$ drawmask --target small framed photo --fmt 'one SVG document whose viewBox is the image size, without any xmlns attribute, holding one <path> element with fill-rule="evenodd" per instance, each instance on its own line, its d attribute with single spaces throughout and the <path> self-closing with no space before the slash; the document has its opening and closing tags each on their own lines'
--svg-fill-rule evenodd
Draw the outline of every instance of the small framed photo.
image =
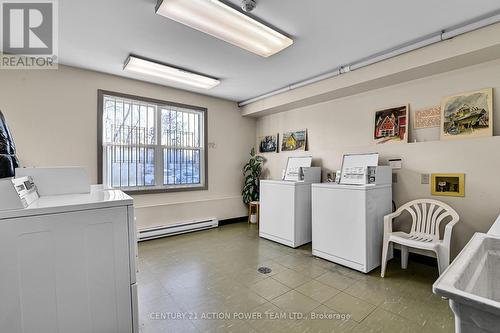
<svg viewBox="0 0 500 333">
<path fill-rule="evenodd" d="M 401 142 L 408 143 L 408 115 L 409 105 L 404 105 L 402 106 L 386 109 L 375 112 L 374 134 L 374 139 L 376 143 Z"/>
<path fill-rule="evenodd" d="M 431 174 L 431 194 L 435 196 L 446 196 L 465 197 L 465 174 L 459 174 Z"/>
<path fill-rule="evenodd" d="M 268 135 L 262 136 L 258 138 L 258 152 L 261 153 L 265 153 L 278 152 L 278 147 L 279 141 L 278 136 L 280 135 L 277 134 L 273 135 Z"/>
<path fill-rule="evenodd" d="M 307 130 L 303 130 L 284 132 L 282 135 L 281 152 L 289 151 L 307 151 Z"/>
</svg>

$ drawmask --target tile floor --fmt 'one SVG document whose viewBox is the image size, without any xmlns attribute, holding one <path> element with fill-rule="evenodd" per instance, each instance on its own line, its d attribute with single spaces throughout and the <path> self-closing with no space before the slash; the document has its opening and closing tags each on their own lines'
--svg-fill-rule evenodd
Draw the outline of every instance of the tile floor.
<svg viewBox="0 0 500 333">
<path fill-rule="evenodd" d="M 407 270 L 400 269 L 399 263 L 393 260 L 389 263 L 386 278 L 380 278 L 379 268 L 367 275 L 311 256 L 310 244 L 295 250 L 276 243 L 259 238 L 257 229 L 244 223 L 237 223 L 210 230 L 144 242 L 139 245 L 139 271 L 138 278 L 141 333 L 158 332 L 287 332 L 453 332 L 453 316 L 446 301 L 432 294 L 431 286 L 437 275 L 437 268 L 410 262 Z M 257 272 L 259 266 L 271 267 L 272 271 L 268 276 Z"/>
</svg>

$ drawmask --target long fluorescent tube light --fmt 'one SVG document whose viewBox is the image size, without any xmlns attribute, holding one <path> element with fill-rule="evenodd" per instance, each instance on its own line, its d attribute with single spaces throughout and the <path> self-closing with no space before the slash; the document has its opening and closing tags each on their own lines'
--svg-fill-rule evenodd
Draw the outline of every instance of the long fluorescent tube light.
<svg viewBox="0 0 500 333">
<path fill-rule="evenodd" d="M 210 89 L 218 85 L 220 81 L 216 79 L 191 72 L 181 69 L 165 65 L 133 56 L 129 56 L 126 61 L 124 66 L 124 70 L 136 73 L 153 76 L 172 82 L 179 83 L 199 88 Z"/>
<path fill-rule="evenodd" d="M 225 4 L 217 0 L 160 0 L 156 9 L 156 13 L 163 16 L 220 39 L 234 45 L 264 57 L 268 57 L 284 49 L 293 44 L 293 40 L 263 24 Z"/>
</svg>

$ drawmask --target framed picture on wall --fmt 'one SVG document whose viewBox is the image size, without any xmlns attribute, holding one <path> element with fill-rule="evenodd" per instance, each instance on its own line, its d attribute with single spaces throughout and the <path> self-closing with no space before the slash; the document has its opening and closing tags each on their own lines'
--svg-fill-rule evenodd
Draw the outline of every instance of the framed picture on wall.
<svg viewBox="0 0 500 333">
<path fill-rule="evenodd" d="M 258 151 L 259 153 L 263 153 L 278 152 L 279 134 L 274 134 L 276 135 L 268 135 L 262 136 L 258 138 Z"/>
<path fill-rule="evenodd" d="M 281 151 L 303 151 L 307 150 L 307 130 L 303 128 L 303 130 L 284 132 L 282 135 Z"/>
<path fill-rule="evenodd" d="M 493 136 L 493 89 L 489 88 L 481 90 L 469 92 L 447 97 L 442 100 L 441 113 L 442 111 L 441 124 L 441 140 L 448 140 L 479 137 L 489 136 Z"/>
<path fill-rule="evenodd" d="M 465 196 L 465 174 L 461 173 L 456 174 L 431 174 L 431 194 L 435 196 L 452 196 L 461 197 Z"/>
<path fill-rule="evenodd" d="M 409 106 L 407 105 L 386 109 L 375 112 L 374 135 L 374 139 L 376 143 L 399 142 L 408 142 L 408 114 Z"/>
</svg>

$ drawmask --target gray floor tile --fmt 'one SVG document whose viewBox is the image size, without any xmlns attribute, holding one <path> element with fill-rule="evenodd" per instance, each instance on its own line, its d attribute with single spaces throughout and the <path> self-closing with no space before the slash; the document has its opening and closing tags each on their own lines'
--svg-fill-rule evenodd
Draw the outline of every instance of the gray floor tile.
<svg viewBox="0 0 500 333">
<path fill-rule="evenodd" d="M 275 275 L 270 278 L 274 279 L 290 288 L 295 288 L 311 280 L 311 278 L 299 272 L 295 271 L 291 269 L 288 269 Z"/>
<path fill-rule="evenodd" d="M 296 288 L 296 290 L 305 295 L 321 303 L 323 303 L 330 299 L 341 291 L 315 280 L 310 280 L 310 281 Z"/>
<path fill-rule="evenodd" d="M 279 308 L 288 312 L 292 312 L 307 313 L 311 311 L 320 305 L 319 302 L 298 292 L 298 291 L 293 290 L 274 299 L 273 299 L 272 303 Z"/>
<path fill-rule="evenodd" d="M 360 299 L 352 296 L 346 293 L 340 292 L 329 300 L 323 303 L 330 309 L 335 310 L 341 313 L 349 314 L 355 321 L 360 322 L 370 314 L 374 309 L 375 311 L 376 306 Z"/>
<path fill-rule="evenodd" d="M 250 285 L 250 289 L 252 290 L 269 301 L 291 290 L 290 288 L 274 279 L 265 279 L 258 282 L 251 286 Z"/>
<path fill-rule="evenodd" d="M 341 272 L 335 271 L 329 271 L 315 278 L 316 280 L 339 290 L 344 290 L 356 283 L 356 280 L 352 278 L 352 277 Z"/>
</svg>

